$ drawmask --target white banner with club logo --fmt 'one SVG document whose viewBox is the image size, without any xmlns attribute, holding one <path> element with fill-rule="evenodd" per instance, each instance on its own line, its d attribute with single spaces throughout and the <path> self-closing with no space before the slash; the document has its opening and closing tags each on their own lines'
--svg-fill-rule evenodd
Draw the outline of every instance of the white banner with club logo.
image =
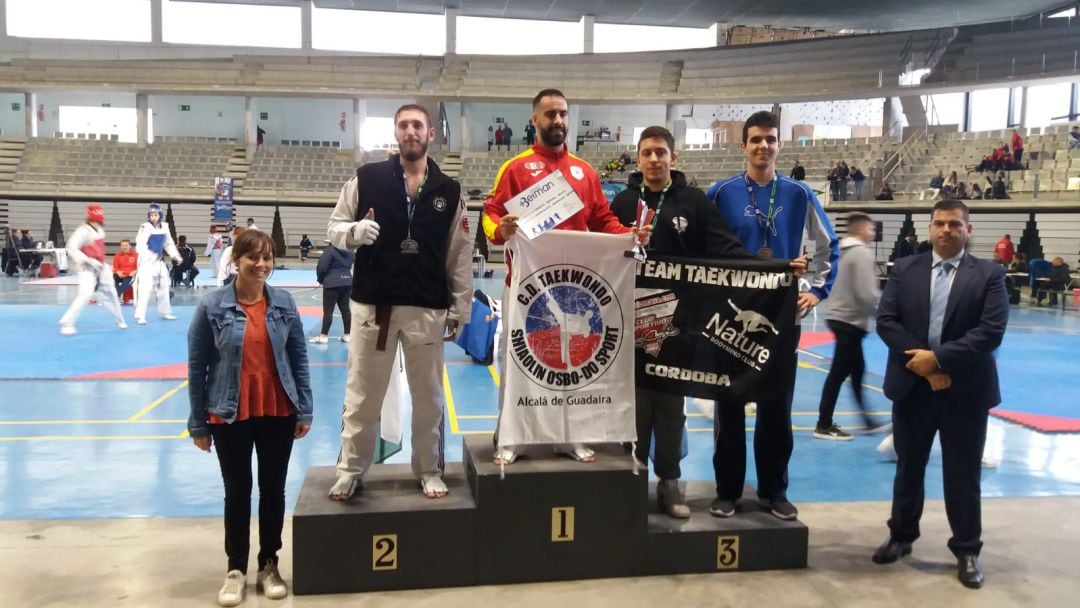
<svg viewBox="0 0 1080 608">
<path fill-rule="evenodd" d="M 636 439 L 634 400 L 634 300 L 635 260 L 624 255 L 633 245 L 632 236 L 553 230 L 531 241 L 515 237 L 510 244 L 514 260 L 511 282 L 503 308 L 507 335 L 504 374 L 504 399 L 499 422 L 499 446 L 527 444 L 629 442 Z"/>
</svg>

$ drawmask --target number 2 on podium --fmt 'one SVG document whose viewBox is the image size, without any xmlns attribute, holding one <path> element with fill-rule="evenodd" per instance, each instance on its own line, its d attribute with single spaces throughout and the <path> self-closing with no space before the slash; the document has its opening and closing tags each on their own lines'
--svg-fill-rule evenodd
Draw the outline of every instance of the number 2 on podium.
<svg viewBox="0 0 1080 608">
<path fill-rule="evenodd" d="M 551 513 L 551 542 L 570 542 L 574 540 L 574 519 L 575 509 L 571 506 L 565 506 L 563 507 L 553 507 Z"/>
<path fill-rule="evenodd" d="M 372 570 L 377 571 L 392 570 L 396 570 L 398 566 L 398 546 L 396 533 L 386 535 L 374 535 L 372 538 L 373 545 Z"/>
<path fill-rule="evenodd" d="M 739 536 L 719 536 L 717 547 L 717 570 L 732 569 L 738 569 L 740 558 L 740 540 Z"/>
</svg>

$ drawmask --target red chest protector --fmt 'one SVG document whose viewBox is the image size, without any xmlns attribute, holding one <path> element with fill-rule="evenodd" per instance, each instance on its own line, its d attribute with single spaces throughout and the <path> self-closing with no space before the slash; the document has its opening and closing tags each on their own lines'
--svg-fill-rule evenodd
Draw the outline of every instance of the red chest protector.
<svg viewBox="0 0 1080 608">
<path fill-rule="evenodd" d="M 81 248 L 81 252 L 92 259 L 104 263 L 105 259 L 105 240 L 103 238 L 91 242 L 85 245 Z"/>
</svg>

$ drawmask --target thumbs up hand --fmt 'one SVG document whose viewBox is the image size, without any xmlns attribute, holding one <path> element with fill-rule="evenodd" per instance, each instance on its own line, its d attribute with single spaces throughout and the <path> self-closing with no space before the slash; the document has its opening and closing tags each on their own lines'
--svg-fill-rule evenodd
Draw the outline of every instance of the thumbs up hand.
<svg viewBox="0 0 1080 608">
<path fill-rule="evenodd" d="M 349 239 L 360 246 L 364 246 L 373 244 L 379 236 L 380 228 L 379 224 L 374 219 L 375 213 L 373 208 L 369 208 L 364 218 L 355 224 L 351 230 Z"/>
</svg>

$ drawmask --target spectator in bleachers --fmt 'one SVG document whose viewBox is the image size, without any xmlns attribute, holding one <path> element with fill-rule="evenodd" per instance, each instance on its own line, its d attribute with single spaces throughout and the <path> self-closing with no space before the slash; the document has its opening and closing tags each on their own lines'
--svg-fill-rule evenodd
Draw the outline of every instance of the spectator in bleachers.
<svg viewBox="0 0 1080 608">
<path fill-rule="evenodd" d="M 897 259 L 916 254 L 918 245 L 916 233 L 913 230 L 908 232 L 900 243 L 894 259 Z"/>
<path fill-rule="evenodd" d="M 257 150 L 264 142 L 266 132 L 261 126 L 257 126 L 257 136 L 256 140 L 257 146 Z"/>
<path fill-rule="evenodd" d="M 838 201 L 839 200 L 839 169 L 840 161 L 837 161 L 836 166 L 832 167 L 827 174 L 827 180 L 829 181 L 830 191 L 830 196 L 831 200 Z"/>
<path fill-rule="evenodd" d="M 841 201 L 847 201 L 847 187 L 850 174 L 850 170 L 846 162 L 847 161 L 839 161 L 837 169 L 838 185 L 837 184 L 838 200 Z"/>
<path fill-rule="evenodd" d="M 120 250 L 113 256 L 113 276 L 117 294 L 124 303 L 129 303 L 132 299 L 124 296 L 132 284 L 137 267 L 137 254 L 133 249 L 129 240 L 125 239 L 120 242 Z"/>
<path fill-rule="evenodd" d="M 997 171 L 1006 170 L 1007 161 L 1011 161 L 1012 155 L 1007 144 L 1003 143 L 992 152 L 993 167 L 992 170 Z"/>
<path fill-rule="evenodd" d="M 339 340 L 343 342 L 349 342 L 352 318 L 349 305 L 352 287 L 354 257 L 352 250 L 338 248 L 330 243 L 324 250 L 319 260 L 316 271 L 317 282 L 323 287 L 323 315 L 320 335 L 312 338 L 308 341 L 315 344 L 326 344 L 328 340 L 328 333 L 332 324 L 334 307 L 337 307 L 341 315 L 343 324 L 343 334 Z"/>
<path fill-rule="evenodd" d="M 211 257 L 211 270 L 213 278 L 217 278 L 221 258 L 224 247 L 222 236 L 220 235 L 216 226 L 209 227 L 209 234 L 207 244 L 203 255 Z"/>
<path fill-rule="evenodd" d="M 299 244 L 300 254 L 300 261 L 306 261 L 310 252 L 314 248 L 312 242 L 309 238 L 307 234 L 303 234 Z"/>
<path fill-rule="evenodd" d="M 806 177 L 805 169 L 797 159 L 791 171 L 790 176 L 794 179 L 800 181 L 805 181 L 805 175 Z"/>
<path fill-rule="evenodd" d="M 622 153 L 619 158 L 619 160 L 624 170 L 628 166 L 634 163 L 634 160 L 631 154 L 629 146 Z"/>
<path fill-rule="evenodd" d="M 875 200 L 885 201 L 889 201 L 894 200 L 894 192 L 887 182 L 883 182 L 882 187 L 878 194 L 875 198 Z"/>
<path fill-rule="evenodd" d="M 930 180 L 928 188 L 925 189 L 920 192 L 920 200 L 924 200 L 928 195 L 932 199 L 936 199 L 940 194 L 945 182 L 943 172 L 939 170 L 938 174 Z"/>
<path fill-rule="evenodd" d="M 260 230 L 256 225 L 254 219 L 249 217 L 246 221 L 246 229 L 251 230 Z"/>
<path fill-rule="evenodd" d="M 505 138 L 505 134 L 504 129 L 501 124 L 495 132 L 495 143 L 496 151 L 500 150 Z"/>
<path fill-rule="evenodd" d="M 976 172 L 981 173 L 994 170 L 995 165 L 994 154 L 992 153 L 983 157 L 983 158 L 978 165 L 966 167 L 968 173 Z"/>
<path fill-rule="evenodd" d="M 978 183 L 972 181 L 970 192 L 970 199 L 983 199 L 985 195 L 983 190 Z"/>
<path fill-rule="evenodd" d="M 1013 154 L 1014 165 L 1016 168 L 1020 168 L 1024 149 L 1024 141 L 1022 137 L 1016 129 L 1012 129 L 1011 139 Z"/>
<path fill-rule="evenodd" d="M 960 180 L 957 185 L 956 193 L 955 198 L 963 200 L 972 198 L 966 182 Z"/>
<path fill-rule="evenodd" d="M 1048 277 L 1045 287 L 1038 291 L 1037 301 L 1037 305 L 1041 305 L 1044 297 L 1048 294 L 1049 298 L 1048 304 L 1051 308 L 1057 305 L 1058 294 L 1064 290 L 1071 280 L 1069 266 L 1065 264 L 1062 257 L 1058 256 L 1052 260 Z"/>
<path fill-rule="evenodd" d="M 194 249 L 188 245 L 186 236 L 181 234 L 178 238 L 177 249 L 180 254 L 181 259 L 179 263 L 174 263 L 171 272 L 172 286 L 177 286 L 181 284 L 185 284 L 189 287 L 193 287 L 195 278 L 199 273 L 199 269 L 195 266 L 196 260 L 196 254 Z"/>
<path fill-rule="evenodd" d="M 956 171 L 952 171 L 941 187 L 941 195 L 945 198 L 956 198 L 956 195 L 959 184 L 958 176 Z"/>
<path fill-rule="evenodd" d="M 512 129 L 508 123 L 504 127 L 504 140 L 507 145 L 507 150 L 509 151 L 514 142 L 513 141 L 513 137 L 514 133 Z"/>
<path fill-rule="evenodd" d="M 988 176 L 986 181 L 990 182 L 989 196 L 986 198 L 1002 200 L 1011 198 L 1007 191 L 1008 187 L 1005 172 L 1000 170 L 992 181 Z"/>
<path fill-rule="evenodd" d="M 1070 129 L 1069 137 L 1067 143 L 1069 150 L 1080 148 L 1080 126 L 1075 125 Z"/>
<path fill-rule="evenodd" d="M 495 132 L 493 126 L 489 126 L 487 133 L 487 150 L 490 152 L 495 141 Z"/>
<path fill-rule="evenodd" d="M 1015 256 L 1015 248 L 1010 234 L 1006 234 L 998 241 L 993 252 L 998 255 L 1003 264 L 1007 265 L 1011 264 Z"/>
<path fill-rule="evenodd" d="M 531 147 L 534 145 L 536 137 L 536 128 L 531 119 L 530 119 L 527 124 L 525 128 L 525 136 L 527 145 Z"/>
<path fill-rule="evenodd" d="M 850 175 L 854 188 L 854 198 L 859 201 L 863 200 L 863 191 L 866 179 L 865 175 L 857 166 L 853 164 L 850 169 Z"/>
</svg>

